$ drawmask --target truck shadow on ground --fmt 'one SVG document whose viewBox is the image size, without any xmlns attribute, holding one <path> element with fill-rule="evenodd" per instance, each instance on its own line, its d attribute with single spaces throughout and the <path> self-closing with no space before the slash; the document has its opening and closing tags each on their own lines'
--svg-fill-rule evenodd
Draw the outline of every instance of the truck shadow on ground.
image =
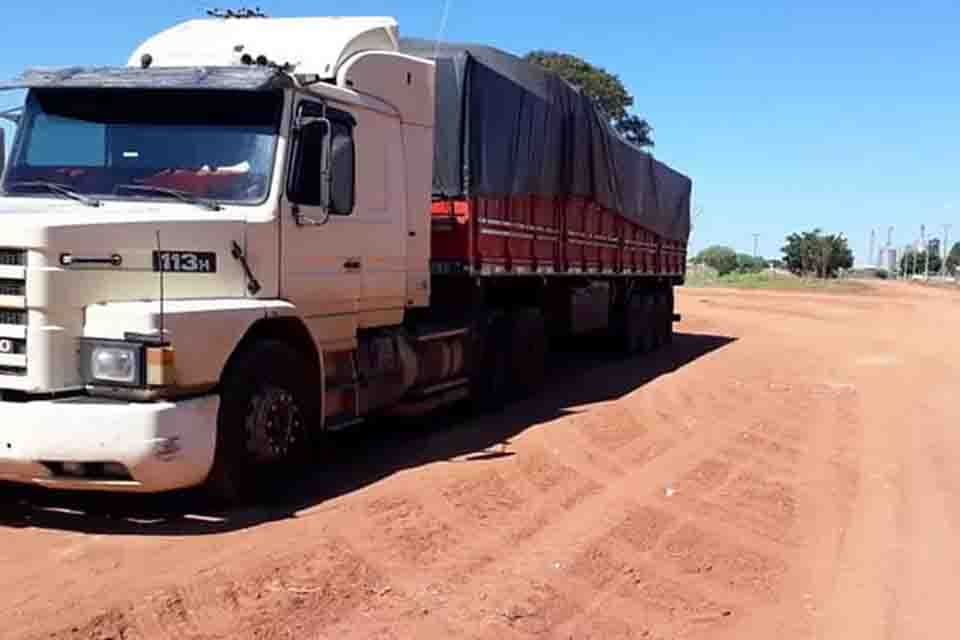
<svg viewBox="0 0 960 640">
<path fill-rule="evenodd" d="M 0 526 L 41 528 L 110 535 L 207 535 L 253 527 L 261 523 L 298 517 L 298 512 L 370 485 L 403 470 L 437 462 L 461 464 L 513 455 L 502 445 L 532 426 L 577 412 L 570 407 L 616 399 L 735 341 L 732 337 L 677 332 L 673 343 L 653 353 L 624 360 L 590 339 L 563 344 L 552 353 L 547 384 L 537 396 L 514 403 L 497 413 L 472 418 L 454 407 L 416 420 L 385 420 L 337 435 L 331 443 L 335 453 L 283 492 L 283 496 L 261 506 L 225 512 L 215 512 L 193 492 L 178 492 L 156 496 L 133 496 L 44 491 L 0 484 Z"/>
</svg>

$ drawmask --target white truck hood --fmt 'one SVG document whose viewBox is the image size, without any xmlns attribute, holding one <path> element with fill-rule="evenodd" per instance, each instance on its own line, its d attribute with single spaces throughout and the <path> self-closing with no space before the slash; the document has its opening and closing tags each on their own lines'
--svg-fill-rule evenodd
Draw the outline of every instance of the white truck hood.
<svg viewBox="0 0 960 640">
<path fill-rule="evenodd" d="M 76 201 L 59 198 L 33 197 L 8 197 L 0 197 L 0 227 L 4 235 L 0 235 L 0 246 L 6 246 L 6 233 L 15 233 L 14 228 L 21 228 L 27 232 L 54 227 L 74 227 L 88 225 L 144 223 L 196 222 L 242 222 L 244 218 L 239 207 L 226 206 L 220 211 L 209 211 L 194 205 L 179 202 L 121 201 L 101 200 L 101 207 L 91 207 Z"/>
<path fill-rule="evenodd" d="M 7 284 L 6 293 L 21 291 L 23 295 L 0 295 L 0 312 L 9 322 L 0 322 L 0 331 L 25 336 L 29 374 L 18 382 L 32 389 L 60 388 L 74 382 L 74 339 L 83 333 L 85 312 L 93 304 L 159 299 L 161 278 L 157 268 L 157 233 L 162 251 L 203 254 L 210 269 L 164 273 L 164 294 L 167 299 L 242 298 L 247 295 L 245 274 L 241 265 L 230 254 L 233 241 L 244 247 L 244 221 L 238 206 L 212 212 L 186 203 L 106 201 L 97 209 L 78 202 L 47 198 L 0 198 L 0 280 Z M 63 264 L 63 255 L 70 255 L 75 261 L 71 264 Z M 17 265 L 18 256 L 25 258 L 25 265 Z M 10 318 L 22 326 L 10 327 Z M 92 263 L 82 259 L 100 260 Z"/>
<path fill-rule="evenodd" d="M 152 298 L 158 295 L 158 274 L 154 269 L 155 251 L 159 250 L 216 254 L 215 270 L 194 273 L 166 273 L 166 293 L 171 298 L 231 297 L 244 295 L 244 272 L 230 254 L 232 241 L 244 246 L 244 220 L 237 206 L 211 212 L 191 204 L 120 201 L 103 201 L 101 207 L 93 208 L 78 202 L 38 198 L 0 198 L 0 248 L 28 250 L 27 274 L 28 278 L 27 302 L 30 307 L 76 307 L 96 302 Z M 60 261 L 64 253 L 76 258 L 108 258 L 119 255 L 119 264 L 79 264 L 64 266 Z M 32 282 L 47 282 L 46 289 L 35 288 Z"/>
</svg>

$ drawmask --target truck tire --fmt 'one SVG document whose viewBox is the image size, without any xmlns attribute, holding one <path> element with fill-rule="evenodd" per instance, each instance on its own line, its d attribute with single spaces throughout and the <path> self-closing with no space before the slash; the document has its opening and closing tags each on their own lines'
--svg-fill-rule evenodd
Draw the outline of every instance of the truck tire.
<svg viewBox="0 0 960 640">
<path fill-rule="evenodd" d="M 665 297 L 664 312 L 664 344 L 668 345 L 673 343 L 674 333 L 673 317 L 675 304 L 675 295 L 672 287 L 668 287 Z"/>
<path fill-rule="evenodd" d="M 536 309 L 524 309 L 511 313 L 509 355 L 510 389 L 512 398 L 526 398 L 538 392 L 542 386 L 545 376 L 547 348 L 546 328 L 541 312 Z"/>
<path fill-rule="evenodd" d="M 208 497 L 218 503 L 234 506 L 252 501 L 271 498 L 284 489 L 306 465 L 311 449 L 311 427 L 317 414 L 311 403 L 311 382 L 310 370 L 305 359 L 286 343 L 278 340 L 264 340 L 249 347 L 231 364 L 222 381 L 221 404 L 218 419 L 214 462 L 204 488 Z"/>
<path fill-rule="evenodd" d="M 475 364 L 470 375 L 470 404 L 478 413 L 486 413 L 500 410 L 506 402 L 509 383 L 509 360 L 507 351 L 511 332 L 509 318 L 504 315 L 495 315 L 486 319 L 479 328 L 480 334 L 474 344 L 475 354 Z"/>
<path fill-rule="evenodd" d="M 651 340 L 651 350 L 657 350 L 662 345 L 663 339 L 663 325 L 662 321 L 663 315 L 662 311 L 663 305 L 660 292 L 650 294 L 650 305 L 648 315 L 648 323 Z"/>
<path fill-rule="evenodd" d="M 644 324 L 642 310 L 642 300 L 635 297 L 630 299 L 615 316 L 616 328 L 616 337 L 619 350 L 624 356 L 631 357 L 643 350 L 643 340 Z"/>
<path fill-rule="evenodd" d="M 658 345 L 657 338 L 657 330 L 658 332 L 655 298 L 653 294 L 648 293 L 643 296 L 641 310 L 638 314 L 637 322 L 641 325 L 642 336 L 641 341 L 642 344 L 641 349 L 642 353 L 649 353 L 655 350 Z"/>
</svg>

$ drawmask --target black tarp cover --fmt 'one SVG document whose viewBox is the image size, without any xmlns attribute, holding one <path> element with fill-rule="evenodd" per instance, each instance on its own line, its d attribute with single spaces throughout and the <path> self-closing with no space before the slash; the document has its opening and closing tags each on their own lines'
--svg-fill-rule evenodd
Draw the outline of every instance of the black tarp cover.
<svg viewBox="0 0 960 640">
<path fill-rule="evenodd" d="M 441 197 L 575 196 L 589 198 L 608 209 L 618 210 L 660 236 L 687 243 L 690 227 L 690 202 L 692 181 L 621 138 L 589 100 L 557 76 L 506 52 L 486 46 L 401 38 L 400 51 L 436 61 L 436 111 L 433 190 Z"/>
</svg>

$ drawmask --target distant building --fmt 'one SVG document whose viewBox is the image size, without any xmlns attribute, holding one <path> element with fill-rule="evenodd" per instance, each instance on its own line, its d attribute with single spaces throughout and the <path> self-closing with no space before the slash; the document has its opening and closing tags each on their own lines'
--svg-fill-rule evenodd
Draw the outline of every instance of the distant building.
<svg viewBox="0 0 960 640">
<path fill-rule="evenodd" d="M 896 248 L 892 247 L 884 247 L 880 249 L 878 260 L 878 266 L 890 272 L 895 272 L 898 268 L 898 252 Z"/>
</svg>

